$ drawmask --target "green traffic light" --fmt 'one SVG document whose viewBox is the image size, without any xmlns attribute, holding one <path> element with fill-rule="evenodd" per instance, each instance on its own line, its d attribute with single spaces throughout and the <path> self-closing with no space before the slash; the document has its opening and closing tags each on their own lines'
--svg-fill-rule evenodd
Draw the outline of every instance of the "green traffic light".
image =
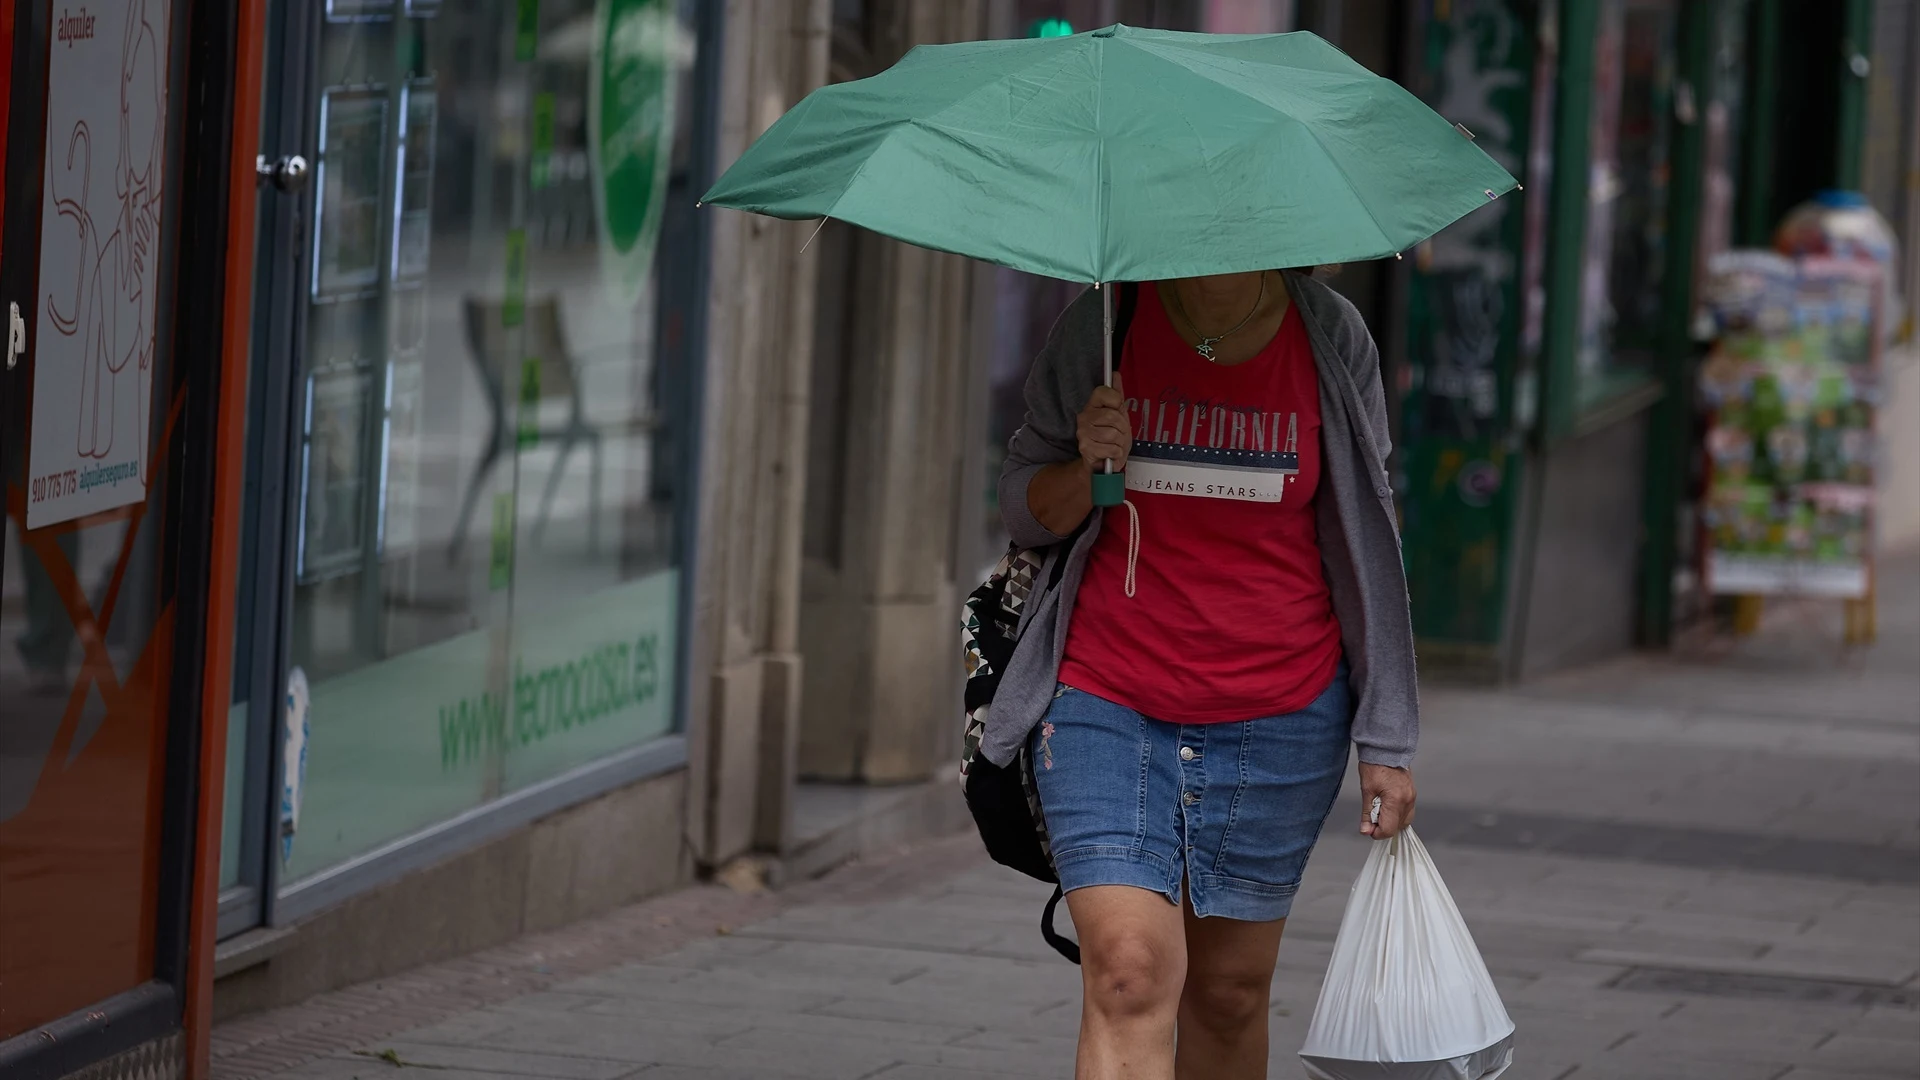
<svg viewBox="0 0 1920 1080">
<path fill-rule="evenodd" d="M 1030 26 L 1027 37 L 1036 38 L 1048 38 L 1072 36 L 1074 32 L 1072 25 L 1067 19 L 1056 17 L 1036 19 Z"/>
</svg>

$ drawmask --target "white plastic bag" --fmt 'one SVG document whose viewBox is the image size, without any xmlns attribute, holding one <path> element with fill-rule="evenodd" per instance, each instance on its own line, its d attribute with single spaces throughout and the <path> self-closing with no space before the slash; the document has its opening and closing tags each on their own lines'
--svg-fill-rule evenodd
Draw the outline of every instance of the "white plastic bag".
<svg viewBox="0 0 1920 1080">
<path fill-rule="evenodd" d="M 1311 1080 L 1495 1080 L 1511 1066 L 1514 1028 L 1470 934 L 1427 851 L 1409 829 L 1375 843 L 1351 893 L 1301 1057 Z"/>
</svg>

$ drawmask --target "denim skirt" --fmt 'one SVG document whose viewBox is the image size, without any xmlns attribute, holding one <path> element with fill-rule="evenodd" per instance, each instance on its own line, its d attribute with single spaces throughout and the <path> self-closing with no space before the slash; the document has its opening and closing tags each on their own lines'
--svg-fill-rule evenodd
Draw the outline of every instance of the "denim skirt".
<svg viewBox="0 0 1920 1080">
<path fill-rule="evenodd" d="M 1154 891 L 1177 905 L 1185 894 L 1197 916 L 1268 922 L 1287 917 L 1306 862 L 1337 797 L 1348 763 L 1351 709 L 1347 667 L 1343 662 L 1330 684 L 1312 704 L 1294 713 L 1238 722 L 1182 725 L 1155 720 L 1100 697 L 1063 685 L 1030 738 L 1031 759 L 1057 875 L 1065 892 L 1097 885 L 1126 885 Z"/>
</svg>

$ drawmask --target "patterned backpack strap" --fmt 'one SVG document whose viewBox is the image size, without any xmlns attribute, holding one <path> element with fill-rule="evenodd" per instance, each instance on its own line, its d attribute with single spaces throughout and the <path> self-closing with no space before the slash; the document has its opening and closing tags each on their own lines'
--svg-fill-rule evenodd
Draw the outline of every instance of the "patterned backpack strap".
<svg viewBox="0 0 1920 1080">
<path fill-rule="evenodd" d="M 1011 655 L 1018 628 L 1020 611 L 1030 595 L 1037 559 L 1033 553 L 1012 544 L 984 583 L 972 592 L 962 605 L 965 714 L 960 779 L 963 785 L 983 737 L 985 719 L 1002 670 Z"/>
</svg>

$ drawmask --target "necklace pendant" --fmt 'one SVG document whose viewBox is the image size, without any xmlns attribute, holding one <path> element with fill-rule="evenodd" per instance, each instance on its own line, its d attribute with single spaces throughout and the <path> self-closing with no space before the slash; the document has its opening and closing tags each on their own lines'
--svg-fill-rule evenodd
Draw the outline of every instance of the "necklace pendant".
<svg viewBox="0 0 1920 1080">
<path fill-rule="evenodd" d="M 1211 361 L 1214 357 L 1215 351 L 1211 342 L 1204 341 L 1194 346 L 1196 353 L 1204 359 Z"/>
</svg>

